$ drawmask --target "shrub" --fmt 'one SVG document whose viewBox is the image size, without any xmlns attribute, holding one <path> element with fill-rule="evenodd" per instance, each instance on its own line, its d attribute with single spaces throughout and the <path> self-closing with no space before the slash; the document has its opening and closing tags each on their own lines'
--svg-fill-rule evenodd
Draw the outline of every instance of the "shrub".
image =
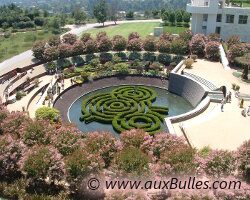
<svg viewBox="0 0 250 200">
<path fill-rule="evenodd" d="M 49 178 L 50 182 L 60 181 L 65 180 L 65 168 L 64 163 L 62 159 L 62 155 L 53 147 L 51 146 L 45 147 L 41 146 L 36 146 L 31 149 L 25 154 L 23 162 L 21 164 L 21 168 L 24 174 L 34 182 L 40 182 L 41 180 L 45 181 L 45 179 Z"/>
<path fill-rule="evenodd" d="M 8 135 L 0 136 L 0 177 L 4 177 L 4 179 L 12 179 L 12 180 L 19 177 L 21 174 L 18 164 L 22 158 L 22 153 L 26 150 L 26 146 L 24 145 L 22 141 L 13 139 L 13 137 L 11 135 L 7 134 Z"/>
<path fill-rule="evenodd" d="M 63 36 L 62 41 L 67 44 L 72 45 L 77 41 L 77 36 L 73 34 L 69 33 L 67 34 L 66 34 Z"/>
<path fill-rule="evenodd" d="M 128 41 L 129 41 L 133 39 L 140 39 L 141 38 L 139 34 L 137 32 L 134 32 L 130 33 L 128 37 Z"/>
<path fill-rule="evenodd" d="M 147 154 L 143 153 L 140 149 L 133 147 L 129 147 L 125 149 L 124 149 L 115 156 L 114 164 L 115 164 L 114 168 L 118 168 L 116 169 L 120 170 L 120 174 L 122 174 L 122 171 L 126 171 L 125 172 L 137 175 L 141 175 L 145 173 L 149 170 L 149 166 L 150 158 Z"/>
<path fill-rule="evenodd" d="M 99 42 L 103 37 L 107 37 L 107 33 L 104 31 L 102 32 L 98 32 L 96 36 L 96 40 Z"/>
<path fill-rule="evenodd" d="M 208 175 L 218 177 L 231 175 L 235 170 L 236 168 L 235 155 L 231 152 L 223 150 L 213 150 L 215 151 L 211 151 L 205 160 L 205 171 Z"/>
<path fill-rule="evenodd" d="M 87 72 L 83 71 L 82 73 L 81 71 L 81 77 L 84 81 L 88 81 L 89 75 Z"/>
<path fill-rule="evenodd" d="M 137 52 L 131 52 L 129 55 L 129 60 L 140 60 L 141 58 L 141 54 Z"/>
<path fill-rule="evenodd" d="M 161 64 L 159 62 L 155 62 L 151 64 L 150 67 L 151 70 L 158 70 L 158 72 L 161 68 Z"/>
<path fill-rule="evenodd" d="M 172 41 L 171 46 L 171 52 L 175 54 L 183 55 L 187 53 L 189 50 L 189 48 L 187 42 L 183 41 L 185 40 L 180 39 L 176 39 Z"/>
<path fill-rule="evenodd" d="M 87 134 L 84 140 L 84 147 L 88 153 L 93 154 L 95 154 L 101 156 L 105 163 L 105 167 L 107 167 L 111 164 L 110 163 L 114 156 L 114 153 L 117 152 L 117 141 L 113 134 L 103 131 L 104 132 L 94 132 Z"/>
<path fill-rule="evenodd" d="M 117 55 L 116 54 L 113 58 L 113 60 L 112 60 L 114 64 L 118 64 L 118 63 L 122 62 L 122 59 Z"/>
<path fill-rule="evenodd" d="M 86 42 L 85 46 L 86 44 L 86 53 L 89 54 L 97 53 L 98 51 L 98 47 L 97 43 L 94 39 L 90 39 Z"/>
<path fill-rule="evenodd" d="M 216 61 L 218 61 L 220 57 L 219 47 L 220 43 L 219 42 L 211 41 L 210 43 L 209 41 L 206 45 L 206 57 L 211 60 Z"/>
<path fill-rule="evenodd" d="M 245 49 L 244 45 L 240 44 L 233 44 L 235 45 L 231 45 L 230 49 L 229 47 L 228 55 L 227 55 L 230 62 L 230 63 L 234 63 L 236 61 L 234 60 L 236 57 L 240 57 L 242 56 L 246 53 L 246 49 Z"/>
<path fill-rule="evenodd" d="M 192 55 L 194 54 L 190 55 L 190 58 L 194 60 L 194 62 L 197 60 L 198 56 L 196 55 Z"/>
<path fill-rule="evenodd" d="M 160 39 L 158 43 L 158 49 L 160 53 L 170 53 L 171 51 L 171 44 L 168 40 L 162 39 Z"/>
<path fill-rule="evenodd" d="M 127 46 L 127 50 L 135 52 L 133 51 L 142 51 L 143 43 L 141 39 L 139 38 L 135 38 L 130 40 L 129 39 Z"/>
<path fill-rule="evenodd" d="M 72 47 L 72 55 L 75 56 L 84 54 L 86 50 L 86 47 L 82 41 L 76 41 Z"/>
<path fill-rule="evenodd" d="M 37 119 L 44 119 L 46 120 L 57 121 L 60 116 L 60 114 L 59 110 L 55 109 L 56 108 L 51 108 L 47 107 L 43 106 L 45 107 L 38 108 L 35 113 L 36 120 Z"/>
<path fill-rule="evenodd" d="M 216 42 L 220 42 L 220 35 L 216 33 L 212 33 L 208 35 L 208 41 L 212 42 L 212 41 Z"/>
<path fill-rule="evenodd" d="M 238 36 L 230 36 L 226 41 L 226 43 L 229 49 L 234 45 L 238 44 L 242 44 L 240 43 L 242 42 L 240 37 Z"/>
<path fill-rule="evenodd" d="M 100 52 L 107 52 L 111 50 L 112 50 L 112 43 L 109 37 L 107 36 L 103 36 L 97 40 L 98 46 L 99 53 Z"/>
<path fill-rule="evenodd" d="M 59 45 L 61 41 L 60 42 L 60 37 L 58 36 L 51 36 L 48 41 L 48 45 L 52 47 L 53 46 L 54 47 Z"/>
<path fill-rule="evenodd" d="M 157 50 L 157 43 L 155 39 L 155 37 L 149 35 L 149 37 L 148 35 L 144 41 L 143 46 L 145 51 L 147 51 L 152 52 Z"/>
<path fill-rule="evenodd" d="M 171 62 L 171 55 L 167 54 L 159 54 L 158 59 L 159 62 L 165 65 L 169 65 Z"/>
<path fill-rule="evenodd" d="M 49 47 L 45 49 L 44 54 L 44 59 L 47 61 L 57 60 L 59 57 L 59 51 L 57 47 Z"/>
<path fill-rule="evenodd" d="M 126 75 L 130 73 L 130 70 L 128 64 L 124 63 L 120 63 L 115 65 L 114 66 L 115 71 L 116 70 L 119 75 Z"/>
<path fill-rule="evenodd" d="M 38 59 L 40 60 L 44 60 L 44 59 L 45 43 L 43 42 L 36 42 L 33 46 L 32 48 L 33 56 Z"/>
<path fill-rule="evenodd" d="M 205 54 L 205 44 L 204 35 L 202 34 L 198 34 L 194 36 L 193 37 L 190 43 L 190 49 L 193 55 L 194 54 L 200 56 L 198 57 L 203 57 Z"/>
<path fill-rule="evenodd" d="M 193 62 L 194 63 L 193 59 L 189 58 L 190 59 L 186 59 L 184 62 L 184 63 L 186 66 L 186 68 L 191 69 L 192 67 Z"/>
<path fill-rule="evenodd" d="M 81 36 L 81 40 L 84 44 L 85 43 L 90 39 L 92 39 L 91 36 L 91 34 L 89 33 L 85 33 Z"/>
<path fill-rule="evenodd" d="M 163 40 L 172 41 L 173 37 L 173 35 L 169 32 L 165 32 L 163 33 L 159 36 L 159 40 Z"/>
<path fill-rule="evenodd" d="M 238 91 L 240 90 L 240 86 L 238 85 L 237 84 L 235 88 L 237 92 Z"/>
<path fill-rule="evenodd" d="M 193 32 L 190 30 L 186 30 L 184 31 L 179 34 L 180 38 L 184 40 L 184 41 L 188 41 L 188 42 L 192 39 L 193 35 Z"/>
<path fill-rule="evenodd" d="M 72 46 L 66 43 L 62 43 L 58 46 L 59 52 L 59 57 L 62 58 L 66 58 L 72 56 Z"/>
<path fill-rule="evenodd" d="M 120 35 L 117 35 L 113 37 L 113 42 L 112 40 L 113 46 L 113 50 L 116 51 L 120 52 L 125 50 L 127 46 L 127 42 L 125 38 L 124 37 Z"/>
</svg>

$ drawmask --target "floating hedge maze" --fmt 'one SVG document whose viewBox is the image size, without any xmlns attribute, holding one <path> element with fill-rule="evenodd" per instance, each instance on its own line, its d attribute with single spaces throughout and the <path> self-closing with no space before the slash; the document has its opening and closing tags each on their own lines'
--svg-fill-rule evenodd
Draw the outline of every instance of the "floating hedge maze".
<svg viewBox="0 0 250 200">
<path fill-rule="evenodd" d="M 84 121 L 86 124 L 91 122 L 96 121 L 100 123 L 112 124 L 113 128 L 119 133 L 125 130 L 129 130 L 137 128 L 143 129 L 151 134 L 162 131 L 161 129 L 161 125 L 164 119 L 164 116 L 168 114 L 168 107 L 153 106 L 152 104 L 157 98 L 156 92 L 152 89 L 147 87 L 141 86 L 120 86 L 115 89 L 110 93 L 103 93 L 92 96 L 86 99 L 82 104 L 82 116 L 80 117 L 80 121 Z"/>
</svg>

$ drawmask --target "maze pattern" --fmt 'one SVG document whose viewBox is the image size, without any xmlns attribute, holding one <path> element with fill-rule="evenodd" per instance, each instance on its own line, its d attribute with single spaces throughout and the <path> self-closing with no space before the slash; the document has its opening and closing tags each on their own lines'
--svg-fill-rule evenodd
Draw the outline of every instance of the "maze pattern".
<svg viewBox="0 0 250 200">
<path fill-rule="evenodd" d="M 82 116 L 80 117 L 80 121 L 84 121 L 86 124 L 95 121 L 102 123 L 112 124 L 113 128 L 119 133 L 123 131 L 128 130 L 139 128 L 143 129 L 149 133 L 154 134 L 161 131 L 161 124 L 164 120 L 164 116 L 168 114 L 168 107 L 154 106 L 152 104 L 157 98 L 156 92 L 152 89 L 147 87 L 141 86 L 120 86 L 115 89 L 110 93 L 103 93 L 92 96 L 83 101 L 82 106 Z"/>
</svg>

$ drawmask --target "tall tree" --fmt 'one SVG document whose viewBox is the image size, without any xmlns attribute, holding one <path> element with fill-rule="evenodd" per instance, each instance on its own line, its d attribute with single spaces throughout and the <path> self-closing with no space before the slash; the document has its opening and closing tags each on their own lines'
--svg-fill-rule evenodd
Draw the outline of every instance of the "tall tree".
<svg viewBox="0 0 250 200">
<path fill-rule="evenodd" d="M 116 24 L 118 16 L 118 0 L 111 0 L 110 4 L 109 8 L 110 6 L 109 12 L 109 16 L 110 20 L 114 21 L 115 25 Z"/>
<path fill-rule="evenodd" d="M 169 14 L 167 10 L 166 9 L 162 15 L 162 19 L 165 23 L 166 25 L 166 21 L 167 22 L 169 18 Z"/>
<path fill-rule="evenodd" d="M 108 8 L 105 0 L 100 0 L 98 4 L 95 6 L 94 7 L 94 15 L 99 23 L 103 23 L 103 27 L 106 20 L 107 22 L 107 12 Z"/>
<path fill-rule="evenodd" d="M 83 21 L 84 23 L 87 17 L 85 11 L 81 9 L 75 9 L 72 13 L 73 18 L 75 19 L 75 23 L 77 24 L 81 24 Z"/>
<path fill-rule="evenodd" d="M 172 27 L 174 25 L 175 21 L 175 13 L 172 9 L 169 13 L 169 22 L 170 20 Z"/>
</svg>

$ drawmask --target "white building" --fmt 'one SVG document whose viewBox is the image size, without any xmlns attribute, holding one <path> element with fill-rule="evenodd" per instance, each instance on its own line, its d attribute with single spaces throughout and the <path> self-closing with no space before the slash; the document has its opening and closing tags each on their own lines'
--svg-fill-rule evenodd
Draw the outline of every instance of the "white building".
<svg viewBox="0 0 250 200">
<path fill-rule="evenodd" d="M 200 33 L 208 34 L 212 33 L 216 33 L 220 34 L 221 38 L 225 41 L 229 36 L 234 35 L 241 37 L 242 41 L 246 42 L 250 42 L 250 8 L 245 8 L 238 5 L 226 4 L 226 0 L 192 0 L 191 3 L 187 4 L 187 12 L 192 13 L 192 30 L 195 34 Z"/>
</svg>

